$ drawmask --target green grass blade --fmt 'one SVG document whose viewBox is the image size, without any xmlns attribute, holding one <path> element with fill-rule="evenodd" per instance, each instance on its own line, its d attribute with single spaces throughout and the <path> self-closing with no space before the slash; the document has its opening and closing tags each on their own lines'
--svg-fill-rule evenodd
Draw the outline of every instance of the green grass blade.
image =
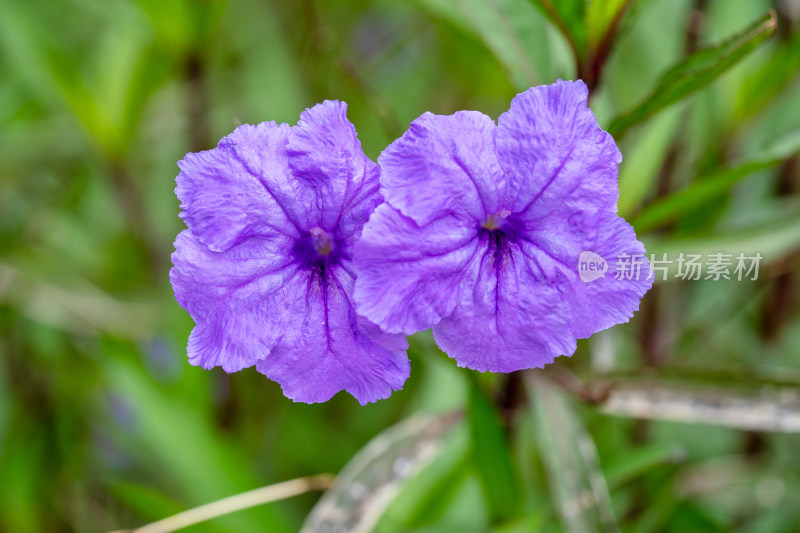
<svg viewBox="0 0 800 533">
<path fill-rule="evenodd" d="M 476 384 L 471 391 L 469 402 L 469 424 L 472 437 L 474 458 L 480 474 L 491 519 L 496 523 L 516 516 L 520 509 L 520 485 L 509 446 L 497 413 Z"/>
<path fill-rule="evenodd" d="M 780 163 L 781 159 L 752 161 L 733 168 L 722 170 L 708 177 L 698 181 L 687 188 L 673 194 L 649 206 L 633 219 L 631 223 L 638 232 L 649 232 L 664 224 L 677 220 L 680 216 L 690 212 L 700 207 L 710 200 L 725 193 L 735 184 L 756 172 L 767 169 Z"/>
<path fill-rule="evenodd" d="M 666 72 L 656 86 L 649 97 L 633 109 L 614 119 L 607 130 L 614 136 L 619 138 L 630 128 L 709 84 L 755 49 L 775 32 L 778 23 L 774 11 L 770 11 L 760 17 L 744 30 L 717 45 L 702 49 L 695 53 Z"/>
<path fill-rule="evenodd" d="M 359 451 L 345 466 L 336 478 L 335 484 L 319 501 L 305 520 L 301 533 L 309 533 L 319 531 L 347 531 L 355 533 L 373 531 L 382 515 L 404 486 L 437 456 L 445 440 L 461 417 L 452 413 L 436 416 L 416 415 L 382 432 Z"/>
<path fill-rule="evenodd" d="M 587 48 L 587 27 L 586 22 L 588 1 L 584 0 L 531 0 L 561 32 L 567 40 L 577 59 L 582 61 L 585 57 Z"/>
<path fill-rule="evenodd" d="M 632 220 L 632 225 L 640 232 L 646 233 L 666 223 L 672 222 L 703 205 L 712 199 L 729 191 L 735 184 L 754 173 L 776 166 L 800 151 L 800 132 L 793 131 L 776 142 L 768 149 L 730 168 L 722 169 L 709 176 L 698 180 L 690 186 L 648 206 Z"/>
<path fill-rule="evenodd" d="M 573 533 L 594 532 L 614 532 L 619 530 L 614 513 L 606 480 L 600 469 L 597 449 L 593 440 L 570 405 L 560 392 L 547 381 L 534 374 L 529 382 L 533 404 L 532 408 L 536 417 L 536 427 L 542 456 L 548 476 L 548 482 L 566 531 Z"/>
<path fill-rule="evenodd" d="M 758 252 L 762 257 L 760 266 L 762 273 L 765 266 L 776 263 L 800 247 L 800 212 L 796 208 L 780 214 L 775 219 L 739 229 L 726 233 L 695 237 L 663 238 L 643 238 L 648 254 L 653 253 L 657 258 L 664 254 L 673 262 L 668 265 L 667 280 L 675 279 L 678 267 L 676 259 L 680 253 L 692 253 L 704 255 L 720 252 L 735 254 L 743 253 L 747 256 L 755 256 Z M 660 273 L 655 276 L 658 281 L 662 278 Z"/>
<path fill-rule="evenodd" d="M 606 36 L 609 31 L 615 24 L 622 11 L 631 0 L 606 0 L 604 1 L 596 1 L 590 2 L 586 10 L 586 21 L 587 41 L 590 48 L 597 48 Z"/>
</svg>

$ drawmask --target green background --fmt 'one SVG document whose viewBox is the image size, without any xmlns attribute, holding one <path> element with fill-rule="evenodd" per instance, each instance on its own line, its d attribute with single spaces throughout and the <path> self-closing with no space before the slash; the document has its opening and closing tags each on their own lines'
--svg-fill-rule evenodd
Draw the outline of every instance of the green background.
<svg viewBox="0 0 800 533">
<path fill-rule="evenodd" d="M 12 532 L 98 532 L 134 527 L 219 498 L 299 476 L 338 471 L 370 438 L 412 414 L 458 411 L 464 418 L 443 441 L 440 454 L 398 492 L 378 521 L 375 531 L 703 531 L 792 532 L 800 521 L 800 438 L 765 415 L 750 429 L 736 417 L 765 404 L 788 418 L 800 416 L 800 335 L 798 303 L 800 236 L 800 76 L 800 2 L 755 0 L 530 1 L 526 0 L 230 0 L 68 0 L 63 2 L 2 0 L 0 15 L 0 530 Z M 614 133 L 624 157 L 620 170 L 620 212 L 631 221 L 650 252 L 760 252 L 764 256 L 758 281 L 659 281 L 631 322 L 580 342 L 574 357 L 558 359 L 551 369 L 510 377 L 461 370 L 435 347 L 428 331 L 411 338 L 411 379 L 388 399 L 362 408 L 344 393 L 321 405 L 295 404 L 281 395 L 279 386 L 251 369 L 229 375 L 188 366 L 184 347 L 193 322 L 174 300 L 168 278 L 173 241 L 182 226 L 173 182 L 185 152 L 211 148 L 238 124 L 272 120 L 295 123 L 300 111 L 324 99 L 344 99 L 367 155 L 374 158 L 420 114 L 475 109 L 497 118 L 518 91 L 581 75 L 592 83 L 591 105 L 603 127 Z M 297 531 L 319 495 L 309 494 L 209 521 L 186 531 Z M 708 424 L 694 407 L 675 413 L 659 407 L 644 420 L 604 414 L 619 383 L 640 390 L 665 390 L 689 406 L 711 404 L 721 409 Z M 758 20 L 772 7 L 776 18 Z"/>
</svg>

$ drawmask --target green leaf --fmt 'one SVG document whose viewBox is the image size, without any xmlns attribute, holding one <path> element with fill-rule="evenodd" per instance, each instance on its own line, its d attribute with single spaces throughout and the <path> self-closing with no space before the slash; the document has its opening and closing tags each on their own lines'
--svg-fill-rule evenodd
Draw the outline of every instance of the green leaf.
<svg viewBox="0 0 800 533">
<path fill-rule="evenodd" d="M 46 99 L 66 104 L 84 128 L 89 138 L 105 155 L 119 158 L 129 150 L 145 107 L 150 97 L 166 78 L 167 68 L 157 55 L 154 47 L 148 45 L 149 37 L 145 31 L 133 24 L 112 26 L 96 37 L 100 43 L 89 62 L 93 76 L 84 75 L 85 65 L 77 63 L 69 50 L 64 50 L 62 44 L 53 40 L 46 30 L 38 25 L 35 13 L 22 9 L 8 11 L 5 17 L 0 17 L 0 45 L 6 49 L 14 65 L 27 79 L 29 85 Z"/>
<path fill-rule="evenodd" d="M 469 400 L 469 424 L 472 437 L 474 458 L 480 474 L 491 519 L 496 523 L 516 516 L 520 509 L 520 483 L 517 477 L 509 446 L 497 413 L 476 383 L 472 388 Z"/>
<path fill-rule="evenodd" d="M 707 85 L 745 57 L 774 33 L 777 26 L 775 11 L 769 11 L 743 30 L 717 45 L 700 50 L 667 71 L 662 77 L 649 97 L 633 109 L 614 119 L 607 130 L 616 137 L 623 135 L 628 129 Z"/>
<path fill-rule="evenodd" d="M 796 76 L 800 68 L 800 33 L 795 32 L 789 42 L 782 42 L 767 60 L 757 65 L 754 71 L 748 75 L 737 92 L 735 114 L 740 121 L 754 115 L 772 101 L 779 92 L 787 86 Z"/>
<path fill-rule="evenodd" d="M 538 84 L 538 79 L 546 76 L 549 67 L 544 22 L 533 7 L 525 0 L 417 0 L 425 9 L 476 36 L 493 54 L 507 71 L 514 87 L 521 90 Z"/>
<path fill-rule="evenodd" d="M 587 0 L 531 0 L 548 18 L 559 30 L 567 40 L 577 60 L 582 61 L 586 55 L 587 43 L 586 15 L 587 11 Z M 595 14 L 595 19 L 599 18 Z M 595 24 L 599 24 L 596 19 Z"/>
<path fill-rule="evenodd" d="M 636 136 L 626 139 L 625 146 L 621 148 L 625 155 L 619 169 L 619 192 L 618 209 L 621 216 L 627 217 L 638 209 L 648 192 L 652 188 L 679 124 L 680 117 L 679 108 L 672 108 L 642 125 Z"/>
<path fill-rule="evenodd" d="M 335 485 L 325 493 L 306 518 L 301 532 L 334 531 L 366 532 L 374 530 L 378 521 L 406 484 L 437 458 L 446 439 L 461 417 L 452 413 L 435 416 L 427 415 L 416 415 L 383 431 L 360 450 L 345 466 L 337 477 Z"/>
<path fill-rule="evenodd" d="M 792 155 L 800 151 L 800 132 L 792 132 L 768 150 L 750 160 L 730 168 L 720 170 L 709 176 L 700 179 L 690 186 L 667 197 L 645 208 L 631 223 L 640 232 L 648 232 L 662 225 L 676 220 L 681 216 L 700 207 L 710 200 L 725 193 L 738 182 L 756 172 L 776 166 Z"/>
<path fill-rule="evenodd" d="M 412 530 L 441 521 L 445 514 L 454 507 L 454 501 L 470 473 L 470 441 L 466 424 L 459 424 L 445 440 L 438 456 L 415 477 L 409 480 L 402 490 L 391 503 L 375 529 L 381 531 L 403 531 Z"/>
<path fill-rule="evenodd" d="M 239 448 L 218 432 L 202 411 L 188 401 L 177 402 L 166 392 L 161 384 L 132 364 L 115 357 L 109 357 L 103 363 L 108 389 L 115 391 L 115 403 L 109 406 L 107 416 L 117 424 L 108 430 L 119 447 L 136 459 L 154 476 L 158 475 L 167 481 L 186 507 L 193 507 L 262 486 L 266 482 L 253 472 L 252 466 Z M 237 531 L 255 531 L 268 524 L 270 531 L 292 531 L 291 522 L 284 509 L 273 506 L 261 506 L 218 518 L 213 521 Z M 122 346 L 109 342 L 105 348 L 112 353 L 121 350 Z M 154 520 L 165 517 L 151 515 L 146 518 Z M 117 410 L 129 414 L 122 416 L 113 410 L 115 405 Z M 159 511 L 154 507 L 150 512 Z"/>
<path fill-rule="evenodd" d="M 665 444 L 656 444 L 639 449 L 635 449 L 626 454 L 616 463 L 610 465 L 606 470 L 606 476 L 610 488 L 615 489 L 659 467 L 676 464 L 684 460 L 686 452 L 683 448 Z"/>
<path fill-rule="evenodd" d="M 107 155 L 120 159 L 126 157 L 134 143 L 142 115 L 152 95 L 166 81 L 169 71 L 168 61 L 155 46 L 147 46 L 142 36 L 133 32 L 129 35 L 125 35 L 118 31 L 109 31 L 105 38 L 105 46 L 98 52 L 95 62 L 98 80 L 98 88 L 92 93 L 103 129 L 99 138 L 96 134 L 92 141 L 103 147 Z"/>
<path fill-rule="evenodd" d="M 578 77 L 582 78 L 592 91 L 598 82 L 604 64 L 614 43 L 615 34 L 629 5 L 634 0 L 605 0 L 601 1 L 581 0 L 531 0 L 557 28 L 565 38 L 572 52 Z"/>
<path fill-rule="evenodd" d="M 43 100 L 50 102 L 65 103 L 73 112 L 91 136 L 103 137 L 102 126 L 96 105 L 80 74 L 81 70 L 77 59 L 62 48 L 61 44 L 37 20 L 35 11 L 23 3 L 5 5 L 0 20 L 0 48 L 6 57 L 10 70 L 26 82 L 31 91 L 41 96 Z"/>
<path fill-rule="evenodd" d="M 670 476 L 662 485 L 654 495 L 649 497 L 647 502 L 647 506 L 638 518 L 635 523 L 629 530 L 633 533 L 653 533 L 661 531 L 665 531 L 680 502 L 679 495 L 674 478 Z"/>
<path fill-rule="evenodd" d="M 600 468 L 597 450 L 594 442 L 567 400 L 554 386 L 537 374 L 532 374 L 529 380 L 532 402 L 532 409 L 536 417 L 536 431 L 543 461 L 547 471 L 550 490 L 566 531 L 577 533 L 597 531 L 612 532 L 619 530 L 614 513 L 606 480 Z"/>
<path fill-rule="evenodd" d="M 700 207 L 710 200 L 728 191 L 733 185 L 754 173 L 779 164 L 782 160 L 751 161 L 736 167 L 722 170 L 710 176 L 701 179 L 687 188 L 673 194 L 649 206 L 630 222 L 637 231 L 643 233 L 651 231 L 664 224 L 677 220 L 680 216 L 690 212 Z"/>
<path fill-rule="evenodd" d="M 586 11 L 586 20 L 587 42 L 590 49 L 596 49 L 607 35 L 616 25 L 620 16 L 631 0 L 604 0 L 602 1 L 591 1 Z"/>
<path fill-rule="evenodd" d="M 152 488 L 121 479 L 115 479 L 110 481 L 110 492 L 116 497 L 143 516 L 156 518 L 172 516 L 186 510 L 185 506 L 181 505 L 168 496 Z"/>
<path fill-rule="evenodd" d="M 668 265 L 667 280 L 673 280 L 679 266 L 675 260 L 680 252 L 688 253 L 707 254 L 721 252 L 736 254 L 741 252 L 750 257 L 759 252 L 763 258 L 762 265 L 776 262 L 800 247 L 800 209 L 791 209 L 786 213 L 782 213 L 774 220 L 743 228 L 731 232 L 698 237 L 660 238 L 643 238 L 647 251 L 659 257 L 664 254 L 674 261 Z M 658 273 L 655 279 L 662 279 Z"/>
<path fill-rule="evenodd" d="M 207 46 L 209 38 L 214 36 L 222 20 L 222 14 L 227 4 L 226 0 L 206 0 L 202 2 L 193 2 L 189 0 L 138 0 L 138 5 L 151 21 L 160 41 L 166 44 L 172 54 L 179 57 L 193 50 L 201 49 Z"/>
<path fill-rule="evenodd" d="M 43 508 L 40 485 L 47 474 L 47 466 L 43 464 L 42 457 L 46 457 L 47 450 L 42 431 L 22 435 L 4 434 L 2 448 L 7 457 L 13 457 L 13 460 L 0 461 L 0 475 L 3 481 L 0 485 L 0 496 L 3 502 L 3 511 L 0 515 L 0 529 L 8 531 L 39 531 L 46 518 L 41 515 Z"/>
</svg>

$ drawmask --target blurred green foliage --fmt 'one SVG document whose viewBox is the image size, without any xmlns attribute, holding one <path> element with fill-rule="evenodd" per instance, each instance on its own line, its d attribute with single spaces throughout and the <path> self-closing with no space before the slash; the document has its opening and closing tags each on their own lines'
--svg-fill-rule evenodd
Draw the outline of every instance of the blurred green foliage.
<svg viewBox="0 0 800 533">
<path fill-rule="evenodd" d="M 389 504 L 375 531 L 549 531 L 792 532 L 800 521 L 800 436 L 768 431 L 744 431 L 720 425 L 615 418 L 605 415 L 579 384 L 620 374 L 662 380 L 675 371 L 680 387 L 712 387 L 721 393 L 741 384 L 755 390 L 778 384 L 797 395 L 800 363 L 800 316 L 798 308 L 800 225 L 798 140 L 800 133 L 800 4 L 795 0 L 568 0 L 349 0 L 106 0 L 4 0 L 0 10 L 0 531 L 97 532 L 136 526 L 206 502 L 289 478 L 338 470 L 375 434 L 414 413 L 464 409 L 468 418 L 444 451 Z M 401 393 L 364 408 L 344 394 L 323 405 L 294 404 L 254 369 L 229 375 L 188 366 L 184 347 L 193 322 L 174 300 L 167 276 L 174 237 L 181 229 L 173 180 L 184 152 L 210 148 L 239 123 L 272 120 L 294 123 L 302 110 L 325 98 L 346 100 L 366 153 L 374 158 L 421 113 L 477 109 L 497 118 L 520 89 L 581 75 L 593 89 L 591 104 L 602 126 L 614 128 L 624 159 L 620 169 L 620 212 L 631 218 L 650 251 L 760 251 L 765 259 L 758 282 L 669 282 L 655 286 L 632 322 L 580 342 L 576 355 L 535 376 L 563 386 L 528 384 L 529 402 L 521 401 L 528 378 L 482 375 L 455 367 L 424 333 L 411 338 L 412 376 Z M 224 516 L 189 531 L 297 531 L 318 496 L 308 495 Z"/>
</svg>

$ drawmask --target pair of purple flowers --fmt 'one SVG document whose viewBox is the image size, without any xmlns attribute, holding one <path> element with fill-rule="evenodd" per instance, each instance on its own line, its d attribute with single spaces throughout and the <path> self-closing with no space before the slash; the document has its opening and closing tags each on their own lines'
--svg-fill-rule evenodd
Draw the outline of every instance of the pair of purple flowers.
<svg viewBox="0 0 800 533">
<path fill-rule="evenodd" d="M 463 111 L 444 117 L 425 112 L 379 156 L 380 167 L 365 156 L 343 102 L 327 101 L 303 112 L 296 127 L 271 122 L 240 126 L 210 151 L 188 154 L 180 164 L 176 190 L 188 228 L 177 237 L 170 276 L 177 299 L 197 323 L 189 338 L 188 353 L 191 364 L 233 372 L 252 366 L 280 384 L 286 396 L 300 402 L 324 402 L 343 389 L 363 404 L 387 397 L 409 377 L 406 335 L 432 327 L 436 343 L 461 366 L 483 371 L 505 372 L 542 366 L 576 349 L 576 340 L 629 319 L 652 282 L 645 277 L 619 280 L 609 275 L 585 284 L 578 276 L 578 257 L 586 250 L 600 255 L 613 271 L 618 256 L 644 254 L 631 226 L 616 214 L 618 150 L 611 136 L 600 128 L 587 104 L 587 89 L 583 82 L 562 82 L 530 89 L 516 96 L 498 122 L 476 111 Z"/>
</svg>

